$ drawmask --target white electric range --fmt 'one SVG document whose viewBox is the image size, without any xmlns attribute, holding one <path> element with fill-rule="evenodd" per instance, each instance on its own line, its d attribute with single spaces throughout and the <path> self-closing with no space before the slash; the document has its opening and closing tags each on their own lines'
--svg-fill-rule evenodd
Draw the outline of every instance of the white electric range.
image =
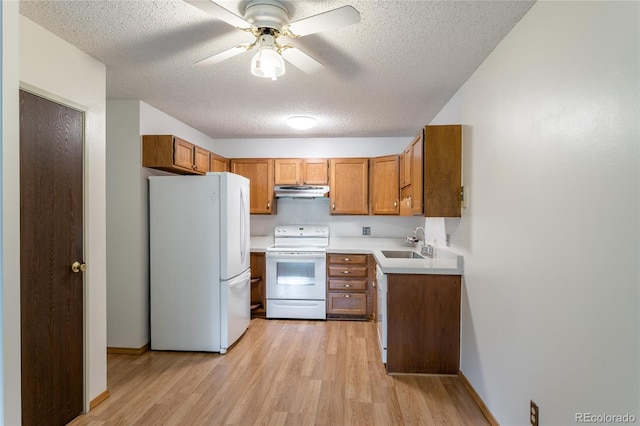
<svg viewBox="0 0 640 426">
<path fill-rule="evenodd" d="M 268 248 L 266 252 L 266 318 L 311 319 L 326 319 L 326 252 L 329 242 L 329 227 L 325 225 L 280 225 L 274 229 L 274 245 Z"/>
</svg>

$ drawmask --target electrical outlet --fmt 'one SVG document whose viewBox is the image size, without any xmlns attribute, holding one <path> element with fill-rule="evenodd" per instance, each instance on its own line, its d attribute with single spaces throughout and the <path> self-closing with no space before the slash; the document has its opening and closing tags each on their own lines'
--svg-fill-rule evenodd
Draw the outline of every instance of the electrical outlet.
<svg viewBox="0 0 640 426">
<path fill-rule="evenodd" d="M 536 403 L 531 400 L 530 403 L 530 422 L 532 426 L 538 426 L 539 424 L 539 409 Z"/>
<path fill-rule="evenodd" d="M 369 227 L 362 227 L 362 235 L 370 235 L 371 233 L 371 228 Z"/>
</svg>

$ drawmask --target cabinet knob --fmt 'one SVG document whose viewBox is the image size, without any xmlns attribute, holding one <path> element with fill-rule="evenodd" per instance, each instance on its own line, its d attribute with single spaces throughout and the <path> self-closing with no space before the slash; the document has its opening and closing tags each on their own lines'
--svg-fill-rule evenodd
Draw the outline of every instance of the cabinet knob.
<svg viewBox="0 0 640 426">
<path fill-rule="evenodd" d="M 350 274 L 351 272 L 347 270 L 342 271 L 343 274 Z"/>
<path fill-rule="evenodd" d="M 398 203 L 398 202 L 396 199 L 394 202 L 394 207 L 397 207 Z"/>
<path fill-rule="evenodd" d="M 348 262 L 352 260 L 349 258 L 343 258 L 343 261 Z"/>
<path fill-rule="evenodd" d="M 333 203 L 332 206 L 332 210 L 336 211 L 335 210 L 335 203 Z"/>
<path fill-rule="evenodd" d="M 267 205 L 267 209 L 270 209 L 270 202 L 268 202 Z"/>
<path fill-rule="evenodd" d="M 350 296 L 352 295 L 347 294 L 343 297 L 348 298 L 352 297 Z"/>
<path fill-rule="evenodd" d="M 344 288 L 345 286 L 345 288 L 349 288 L 352 286 L 349 284 L 345 284 Z"/>
</svg>

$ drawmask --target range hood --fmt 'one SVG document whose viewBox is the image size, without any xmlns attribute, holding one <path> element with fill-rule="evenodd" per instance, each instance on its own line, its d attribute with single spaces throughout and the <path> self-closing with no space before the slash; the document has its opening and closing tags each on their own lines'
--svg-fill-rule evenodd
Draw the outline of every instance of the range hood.
<svg viewBox="0 0 640 426">
<path fill-rule="evenodd" d="M 325 197 L 329 190 L 329 186 L 315 185 L 276 185 L 274 188 L 274 193 L 276 198 L 318 198 Z"/>
</svg>

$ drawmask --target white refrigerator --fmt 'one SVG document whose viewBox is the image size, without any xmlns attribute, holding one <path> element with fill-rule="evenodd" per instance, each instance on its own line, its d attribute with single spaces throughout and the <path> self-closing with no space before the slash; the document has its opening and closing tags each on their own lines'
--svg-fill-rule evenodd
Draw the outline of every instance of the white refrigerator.
<svg viewBox="0 0 640 426">
<path fill-rule="evenodd" d="M 150 302 L 151 350 L 201 351 L 226 353 L 228 349 L 247 330 L 250 320 L 249 180 L 233 173 L 209 173 L 203 176 L 149 176 Z"/>
</svg>

